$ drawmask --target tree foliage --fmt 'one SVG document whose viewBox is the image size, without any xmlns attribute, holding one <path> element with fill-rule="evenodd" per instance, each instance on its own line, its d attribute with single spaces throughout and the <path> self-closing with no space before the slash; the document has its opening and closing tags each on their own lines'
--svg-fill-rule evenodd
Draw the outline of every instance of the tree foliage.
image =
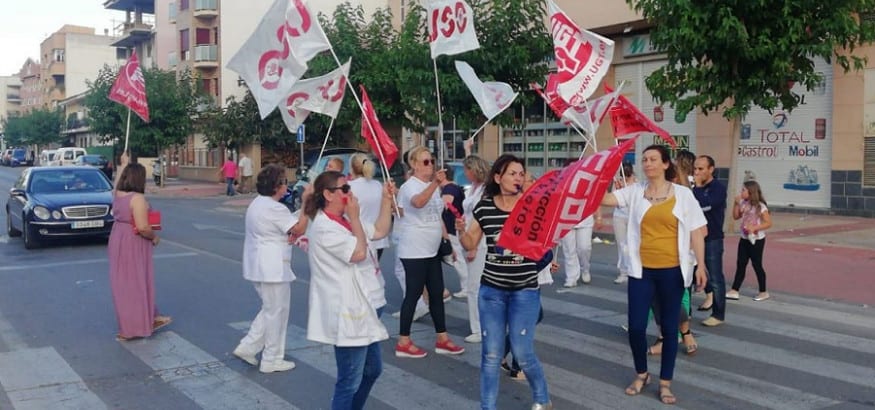
<svg viewBox="0 0 875 410">
<path fill-rule="evenodd" d="M 769 110 L 777 107 L 790 111 L 801 103 L 801 96 L 790 89 L 794 83 L 800 83 L 810 90 L 823 80 L 823 75 L 814 70 L 813 56 L 836 62 L 846 70 L 863 68 L 866 60 L 852 54 L 856 47 L 875 40 L 875 24 L 871 18 L 875 12 L 875 1 L 869 0 L 782 0 L 778 1 L 748 0 L 679 1 L 675 0 L 627 0 L 628 4 L 654 25 L 649 37 L 652 44 L 667 55 L 668 63 L 646 79 L 646 85 L 657 101 L 670 103 L 682 116 L 698 107 L 706 114 L 715 110 L 725 109 L 723 116 L 733 119 L 742 118 L 754 105 Z"/>
<path fill-rule="evenodd" d="M 4 120 L 5 139 L 8 146 L 20 146 L 33 144 L 37 146 L 60 142 L 63 125 L 63 113 L 57 109 L 40 108 L 31 111 L 20 116 L 14 116 Z"/>
<path fill-rule="evenodd" d="M 158 150 L 171 145 L 184 143 L 187 136 L 194 131 L 193 120 L 198 114 L 198 107 L 203 107 L 208 98 L 198 90 L 196 80 L 189 71 L 179 72 L 162 70 L 157 68 L 148 68 L 143 71 L 150 114 L 150 123 L 145 123 L 136 115 L 131 115 L 129 143 L 132 150 L 142 155 L 155 155 Z M 125 137 L 128 108 L 107 98 L 117 75 L 117 70 L 104 65 L 93 82 L 88 82 L 89 91 L 83 104 L 87 107 L 91 130 L 101 136 L 101 141 L 105 142 L 114 140 L 123 141 Z"/>
</svg>

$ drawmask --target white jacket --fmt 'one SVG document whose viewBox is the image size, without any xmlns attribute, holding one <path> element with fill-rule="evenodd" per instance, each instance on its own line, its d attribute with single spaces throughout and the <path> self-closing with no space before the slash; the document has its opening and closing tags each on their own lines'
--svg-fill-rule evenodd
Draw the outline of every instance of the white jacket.
<svg viewBox="0 0 875 410">
<path fill-rule="evenodd" d="M 698 202 L 689 188 L 673 183 L 676 201 L 671 213 L 678 219 L 678 252 L 680 260 L 678 262 L 683 275 L 685 287 L 689 287 L 692 282 L 694 260 L 690 248 L 692 231 L 707 225 L 707 221 Z M 640 257 L 641 233 L 640 226 L 644 216 L 651 206 L 650 202 L 643 197 L 647 184 L 646 182 L 639 182 L 613 192 L 619 206 L 629 208 L 629 213 L 627 235 L 627 240 L 630 257 L 630 277 L 641 279 L 643 269 Z"/>
</svg>

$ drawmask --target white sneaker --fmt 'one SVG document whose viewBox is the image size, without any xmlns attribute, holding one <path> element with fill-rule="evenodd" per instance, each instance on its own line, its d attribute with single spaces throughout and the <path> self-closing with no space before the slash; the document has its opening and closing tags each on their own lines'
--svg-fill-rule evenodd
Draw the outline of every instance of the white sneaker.
<svg viewBox="0 0 875 410">
<path fill-rule="evenodd" d="M 618 284 L 626 283 L 628 281 L 628 277 L 625 275 L 620 274 L 613 282 L 613 283 Z"/>
<path fill-rule="evenodd" d="M 581 279 L 584 284 L 588 284 L 591 283 L 592 280 L 591 275 L 589 272 L 585 272 L 581 274 Z"/>
<path fill-rule="evenodd" d="M 251 354 L 244 351 L 242 347 L 238 345 L 232 353 L 233 355 L 247 363 L 254 366 L 258 365 L 258 361 L 255 354 Z"/>
<path fill-rule="evenodd" d="M 427 306 L 421 306 L 416 309 L 413 316 L 413 321 L 416 321 L 423 317 L 429 313 L 429 310 Z"/>
<path fill-rule="evenodd" d="M 266 362 L 262 361 L 259 370 L 260 372 L 265 373 L 281 372 L 290 370 L 295 369 L 296 365 L 293 361 L 280 360 L 273 362 Z"/>
<path fill-rule="evenodd" d="M 401 313 L 402 312 L 398 311 L 393 313 L 390 315 L 394 318 L 400 318 Z"/>
<path fill-rule="evenodd" d="M 573 282 L 569 282 L 571 283 L 566 282 L 563 286 L 565 288 L 573 288 L 578 286 L 577 280 Z"/>
<path fill-rule="evenodd" d="M 473 333 L 463 339 L 467 343 L 481 343 L 482 339 L 481 334 L 477 333 Z"/>
<path fill-rule="evenodd" d="M 454 293 L 453 296 L 460 299 L 463 299 L 468 297 L 468 294 L 466 290 L 461 290 L 461 291 Z"/>
</svg>

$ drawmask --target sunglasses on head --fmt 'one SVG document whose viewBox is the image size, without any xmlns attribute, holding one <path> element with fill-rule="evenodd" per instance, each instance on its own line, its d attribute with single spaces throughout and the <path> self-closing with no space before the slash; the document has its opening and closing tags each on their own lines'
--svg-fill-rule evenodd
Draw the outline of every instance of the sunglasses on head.
<svg viewBox="0 0 875 410">
<path fill-rule="evenodd" d="M 336 190 L 340 190 L 345 194 L 349 193 L 351 187 L 348 183 L 338 187 L 333 187 L 325 188 L 332 192 L 335 192 Z"/>
</svg>

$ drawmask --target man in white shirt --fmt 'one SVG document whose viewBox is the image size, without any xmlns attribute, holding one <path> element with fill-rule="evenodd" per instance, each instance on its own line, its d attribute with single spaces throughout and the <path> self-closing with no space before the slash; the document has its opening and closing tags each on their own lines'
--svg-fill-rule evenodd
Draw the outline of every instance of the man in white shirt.
<svg viewBox="0 0 875 410">
<path fill-rule="evenodd" d="M 241 153 L 240 158 L 238 162 L 238 173 L 241 177 L 239 192 L 242 193 L 247 193 L 251 192 L 251 185 L 253 173 L 252 161 L 248 158 L 245 154 Z"/>
</svg>

